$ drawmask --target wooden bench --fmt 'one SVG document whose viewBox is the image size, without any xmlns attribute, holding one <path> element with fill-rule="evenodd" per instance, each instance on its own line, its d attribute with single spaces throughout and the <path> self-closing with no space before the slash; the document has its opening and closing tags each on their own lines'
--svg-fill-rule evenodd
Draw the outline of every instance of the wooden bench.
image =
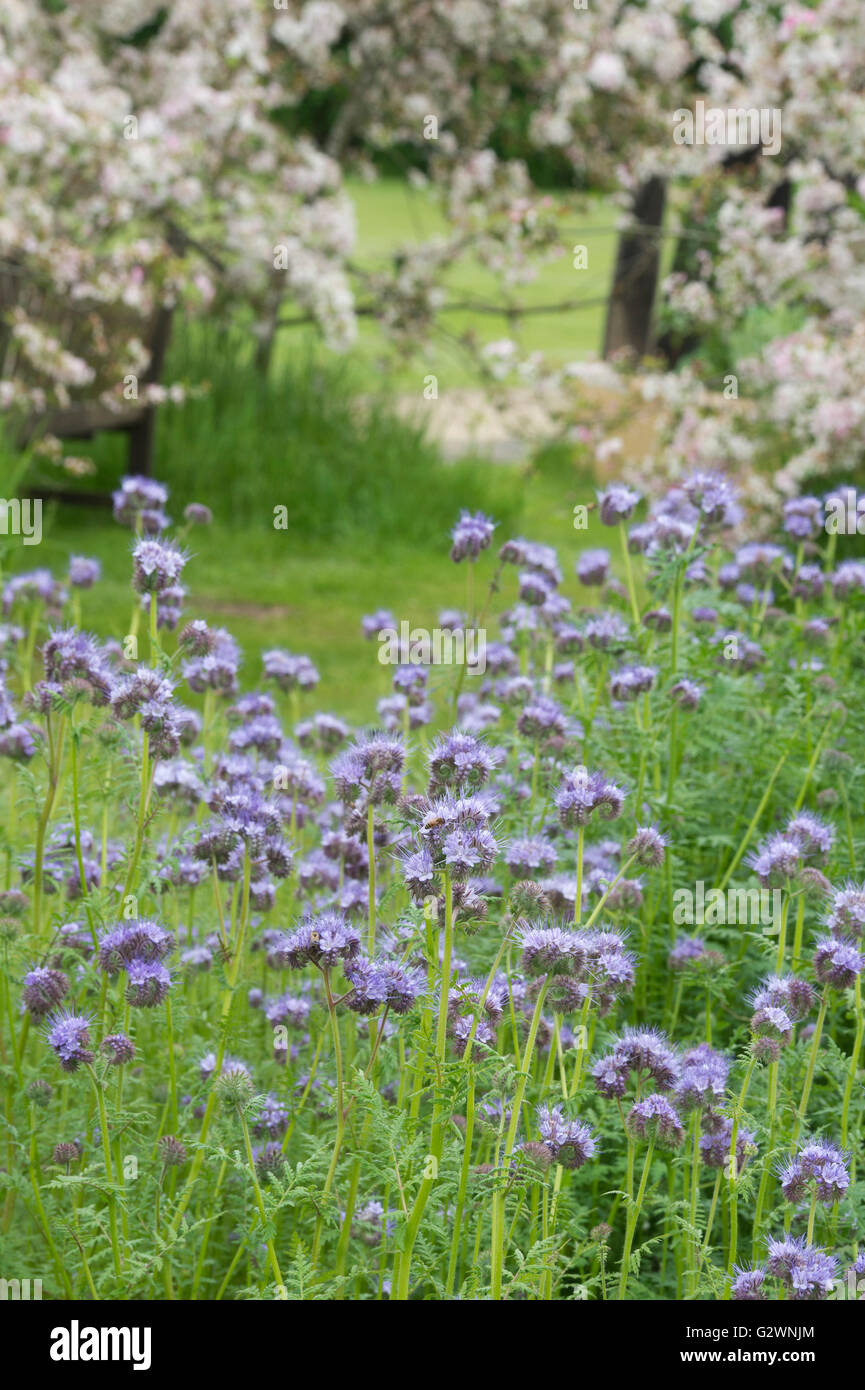
<svg viewBox="0 0 865 1390">
<path fill-rule="evenodd" d="M 139 337 L 150 351 L 149 362 L 138 383 L 140 389 L 161 381 L 171 330 L 173 309 L 160 307 L 145 321 L 122 306 L 89 303 L 78 305 L 57 302 L 52 291 L 38 284 L 24 267 L 10 260 L 0 261 L 0 362 L 8 363 L 12 356 L 14 370 L 34 387 L 42 385 L 45 377 L 30 366 L 14 339 L 12 317 L 16 308 L 21 308 L 35 321 L 45 325 L 49 333 L 68 351 L 97 364 L 95 379 L 83 387 L 69 387 L 69 405 L 31 413 L 13 426 L 13 438 L 24 449 L 46 433 L 68 440 L 87 440 L 104 431 L 126 434 L 128 441 L 128 472 L 140 475 L 150 475 L 153 462 L 156 405 L 132 401 L 107 406 L 102 398 L 117 387 L 116 363 L 107 353 L 102 361 L 91 349 L 105 328 L 108 343 L 116 339 L 117 329 Z M 37 495 L 80 504 L 111 503 L 110 494 L 41 486 Z"/>
</svg>

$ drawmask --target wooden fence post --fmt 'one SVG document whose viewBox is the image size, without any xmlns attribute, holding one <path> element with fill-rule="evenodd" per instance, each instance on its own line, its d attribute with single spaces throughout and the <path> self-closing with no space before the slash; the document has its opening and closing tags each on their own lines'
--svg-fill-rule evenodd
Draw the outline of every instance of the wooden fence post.
<svg viewBox="0 0 865 1390">
<path fill-rule="evenodd" d="M 605 360 L 624 348 L 630 349 L 640 358 L 651 349 L 653 338 L 653 312 L 660 260 L 659 237 L 654 233 L 662 228 L 666 199 L 666 182 L 654 175 L 641 186 L 634 197 L 632 211 L 637 226 L 620 233 L 613 282 L 608 303 L 603 352 Z"/>
<path fill-rule="evenodd" d="M 156 421 L 156 407 L 152 404 L 145 404 L 140 420 L 128 429 L 128 463 L 130 474 L 149 476 L 152 468 Z M 173 312 L 172 308 L 160 307 L 155 317 L 151 342 L 151 358 L 142 384 L 157 383 L 161 380 L 171 329 Z"/>
</svg>

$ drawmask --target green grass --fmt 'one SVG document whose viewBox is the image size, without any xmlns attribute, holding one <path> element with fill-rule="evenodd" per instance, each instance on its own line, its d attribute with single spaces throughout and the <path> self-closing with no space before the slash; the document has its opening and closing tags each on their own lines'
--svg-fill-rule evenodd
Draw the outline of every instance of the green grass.
<svg viewBox="0 0 865 1390">
<path fill-rule="evenodd" d="M 616 224 L 617 210 L 608 198 L 565 195 L 555 200 L 562 205 L 560 256 L 542 268 L 534 281 L 513 290 L 515 304 L 537 306 L 580 298 L 592 301 L 588 308 L 565 312 L 533 315 L 509 322 L 505 314 L 478 315 L 464 311 L 442 314 L 441 331 L 412 355 L 389 362 L 389 385 L 394 391 L 420 392 L 425 374 L 438 375 L 440 391 L 479 383 L 481 378 L 471 357 L 457 343 L 468 332 L 481 344 L 505 337 L 515 338 L 526 353 L 540 351 L 555 365 L 601 353 L 605 312 L 600 300 L 609 292 L 616 252 L 616 236 L 608 230 Z M 373 184 L 351 181 L 347 184 L 356 208 L 358 237 L 355 261 L 365 271 L 385 270 L 400 248 L 446 234 L 447 226 L 432 192 L 395 179 L 383 179 Z M 453 302 L 470 301 L 504 305 L 496 278 L 473 257 L 467 257 L 451 270 L 445 282 Z M 367 375 L 366 390 L 375 389 L 386 344 L 378 328 L 368 320 L 361 320 L 352 360 Z M 311 331 L 291 327 L 280 332 L 274 359 L 278 368 L 311 350 L 321 356 L 333 356 L 320 346 Z M 573 247 L 583 243 L 589 251 L 586 269 L 573 269 Z"/>
<path fill-rule="evenodd" d="M 176 520 L 191 499 L 206 502 L 216 513 L 215 525 L 191 533 L 188 612 L 228 626 L 245 647 L 247 686 L 258 681 L 261 651 L 276 644 L 309 653 L 322 674 L 322 685 L 309 702 L 360 722 L 370 720 L 388 677 L 360 633 L 360 615 L 384 606 L 419 625 L 434 626 L 440 609 L 465 606 L 465 568 L 448 560 L 450 530 L 462 506 L 482 510 L 498 520 L 497 543 L 517 532 L 556 546 L 570 575 L 579 548 L 602 538 L 572 529 L 573 504 L 593 499 L 592 483 L 576 468 L 569 448 L 550 450 L 534 465 L 492 465 L 481 458 L 448 465 L 419 429 L 394 416 L 390 400 L 429 371 L 458 372 L 457 385 L 473 384 L 460 353 L 436 343 L 390 376 L 380 372 L 381 337 L 365 322 L 357 349 L 340 359 L 299 329 L 282 332 L 268 383 L 254 369 L 252 340 L 243 333 L 177 322 L 166 377 L 210 384 L 204 397 L 159 412 L 155 472 L 171 489 L 170 513 Z M 104 581 L 83 598 L 83 622 L 103 637 L 123 638 L 115 624 L 130 611 L 130 535 L 103 510 L 51 503 L 46 509 L 42 547 L 6 543 L 5 571 L 48 565 L 61 574 L 71 553 L 96 555 L 103 563 Z M 398 245 L 439 233 L 444 225 L 430 195 L 392 181 L 356 186 L 361 263 L 380 266 Z M 594 294 L 610 277 L 615 238 L 587 236 L 590 270 L 575 272 L 569 254 L 519 294 L 525 302 L 546 302 L 578 293 Z M 525 346 L 564 360 L 598 348 L 603 314 L 553 315 L 525 321 Z M 107 490 L 126 472 L 126 437 L 104 434 L 91 441 L 70 442 L 68 452 L 94 460 L 95 476 L 63 486 Z M 453 273 L 454 294 L 492 297 L 492 278 L 469 263 Z M 0 457 L 1 495 L 12 496 L 21 468 L 20 456 Z M 608 226 L 614 217 L 609 205 L 597 200 L 572 220 Z M 47 489 L 58 480 L 52 464 L 32 462 L 27 483 Z M 506 325 L 492 316 L 478 326 L 486 337 L 502 336 Z M 478 585 L 485 586 L 495 565 L 489 554 L 479 566 Z M 274 529 L 275 507 L 286 507 L 287 529 Z M 468 317 L 453 315 L 452 330 L 468 327 Z M 505 582 L 515 597 L 515 576 L 509 570 Z"/>
<path fill-rule="evenodd" d="M 387 691 L 388 670 L 375 661 L 375 650 L 360 634 L 361 615 L 388 606 L 398 619 L 433 628 L 442 608 L 466 606 L 466 566 L 450 562 L 448 530 L 464 501 L 458 474 L 441 467 L 453 484 L 446 527 L 429 528 L 422 544 L 409 542 L 398 533 L 372 544 L 356 529 L 330 541 L 311 541 L 273 528 L 266 510 L 259 524 L 231 525 L 223 520 L 191 532 L 187 544 L 193 555 L 185 574 L 189 592 L 186 613 L 228 627 L 244 647 L 244 686 L 259 681 L 261 652 L 274 645 L 308 653 L 322 674 L 321 686 L 307 698 L 308 708 L 330 709 L 360 724 L 374 719 L 376 700 Z M 43 544 L 37 549 L 11 543 L 3 567 L 16 570 L 44 564 L 62 575 L 70 554 L 95 555 L 103 562 L 103 580 L 82 598 L 82 624 L 100 636 L 122 640 L 129 626 L 118 632 L 117 622 L 131 612 L 129 531 L 114 523 L 109 513 L 53 503 L 45 511 Z M 599 523 L 593 520 L 587 532 L 573 531 L 573 504 L 593 500 L 591 481 L 575 469 L 566 450 L 548 454 L 537 466 L 475 467 L 476 479 L 494 479 L 504 499 L 518 497 L 520 505 L 508 513 L 506 523 L 493 504 L 489 511 L 500 523 L 494 546 L 516 532 L 557 546 L 566 576 L 566 590 L 575 596 L 574 564 L 582 545 L 604 543 Z M 494 554 L 486 553 L 477 567 L 478 593 L 484 592 L 495 567 Z M 502 594 L 511 601 L 516 597 L 516 572 L 506 570 Z M 204 481 L 199 495 L 203 501 L 216 500 Z"/>
</svg>

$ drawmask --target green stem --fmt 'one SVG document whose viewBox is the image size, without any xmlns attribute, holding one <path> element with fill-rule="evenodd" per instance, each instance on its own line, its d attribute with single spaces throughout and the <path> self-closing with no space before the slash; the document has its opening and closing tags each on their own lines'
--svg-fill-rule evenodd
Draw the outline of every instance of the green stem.
<svg viewBox="0 0 865 1390">
<path fill-rule="evenodd" d="M 30 1108 L 31 1130 L 29 1165 L 31 1184 L 37 1211 L 43 1234 L 63 1285 L 70 1300 L 74 1297 L 74 1292 L 63 1262 L 59 1254 L 52 1234 L 52 1230 L 45 1211 L 38 1178 L 38 1160 L 36 1147 L 35 1108 L 31 1102 Z"/>
<path fill-rule="evenodd" d="M 533 1055 L 549 980 L 546 976 L 539 991 L 526 1042 L 501 1165 L 500 1184 L 493 1198 L 495 1236 L 492 1243 L 491 1293 L 494 1300 L 501 1300 L 504 1252 L 505 1185 L 507 1181 L 509 1164 L 514 1149 L 526 1088 L 530 1073 Z"/>
<path fill-rule="evenodd" d="M 577 853 L 576 887 L 574 921 L 575 925 L 579 925 L 582 913 L 582 893 L 585 826 L 581 824 L 578 828 Z"/>
<path fill-rule="evenodd" d="M 376 921 L 376 881 L 374 835 L 374 809 L 371 801 L 367 813 L 367 839 L 368 861 L 369 890 L 368 897 L 368 956 L 372 959 L 375 947 Z"/>
<path fill-rule="evenodd" d="M 744 1107 L 757 1059 L 752 1052 L 738 1100 L 733 1115 L 727 1173 L 729 1189 L 730 1234 L 727 1269 L 727 1277 L 728 1285 L 725 1297 L 729 1298 L 729 1287 L 732 1282 L 733 1269 L 737 1255 L 738 1237 L 738 1196 L 737 1187 L 739 1172 L 737 1146 L 739 1123 Z"/>
<path fill-rule="evenodd" d="M 91 1065 L 85 1063 L 96 1098 L 98 1109 L 106 1179 L 109 1185 L 108 1200 L 111 1241 L 115 1275 L 119 1278 L 122 1273 L 122 1265 L 119 1248 L 117 1227 L 116 1198 L 114 1191 L 114 1178 L 106 1110 L 102 1087 Z"/>
<path fill-rule="evenodd" d="M 637 602 L 633 571 L 628 544 L 627 532 L 624 522 L 620 520 L 619 528 L 627 585 L 633 619 L 638 635 L 640 626 L 640 610 Z"/>
<path fill-rule="evenodd" d="M 246 1117 L 239 1105 L 237 1111 L 242 1128 L 247 1159 L 249 1166 L 254 1195 L 262 1225 L 266 1231 L 267 1225 L 267 1217 L 262 1195 L 256 1172 Z M 268 1236 L 265 1241 L 275 1280 L 278 1285 L 283 1286 L 283 1281 L 272 1238 Z"/>
<path fill-rule="evenodd" d="M 323 972 L 328 1011 L 331 1023 L 337 1081 L 337 1125 L 333 1151 L 323 1190 L 321 1195 L 322 1207 L 326 1203 L 334 1182 L 345 1131 L 345 1113 L 342 1056 L 339 1024 L 330 983 L 330 971 L 326 967 Z M 312 1255 L 313 1266 L 317 1266 L 323 1225 L 323 1210 L 320 1209 L 316 1222 Z"/>
<path fill-rule="evenodd" d="M 797 1143 L 802 1123 L 806 1113 L 815 1071 L 817 1057 L 828 1004 L 828 987 L 824 990 L 821 1000 L 820 1008 L 812 1040 L 807 1071 L 801 1099 L 797 1112 L 792 1139 L 791 1152 Z"/>
<path fill-rule="evenodd" d="M 441 1090 L 441 1077 L 445 1059 L 447 1019 L 453 940 L 453 890 L 449 873 L 444 873 L 445 896 L 445 932 L 435 1052 L 438 1083 L 434 1101 L 429 1155 L 427 1159 L 427 1171 L 416 1196 L 406 1227 L 403 1249 L 399 1256 L 398 1275 L 394 1281 L 396 1301 L 408 1300 L 410 1288 L 410 1273 L 412 1253 L 428 1198 L 436 1178 L 443 1145 L 443 1112 Z"/>
<path fill-rule="evenodd" d="M 862 1043 L 865 1030 L 865 1018 L 863 1014 L 861 984 L 861 976 L 857 975 L 855 982 L 855 1001 L 857 1024 L 855 1037 L 845 1089 L 842 1111 L 841 1130 L 841 1144 L 844 1149 L 847 1145 L 850 1103 L 857 1074 Z"/>
<path fill-rule="evenodd" d="M 752 1237 L 752 1260 L 756 1262 L 759 1252 L 763 1208 L 768 1191 L 771 1171 L 770 1166 L 774 1149 L 777 1121 L 778 1061 L 770 1063 L 769 1074 L 769 1105 L 770 1125 L 768 1149 L 763 1165 L 757 1198 Z"/>
<path fill-rule="evenodd" d="M 637 1223 L 645 1194 L 654 1148 L 654 1135 L 649 1140 L 643 1167 L 640 1184 L 636 1198 L 629 1208 L 618 1290 L 618 1301 L 624 1301 L 626 1297 L 631 1250 Z"/>
</svg>

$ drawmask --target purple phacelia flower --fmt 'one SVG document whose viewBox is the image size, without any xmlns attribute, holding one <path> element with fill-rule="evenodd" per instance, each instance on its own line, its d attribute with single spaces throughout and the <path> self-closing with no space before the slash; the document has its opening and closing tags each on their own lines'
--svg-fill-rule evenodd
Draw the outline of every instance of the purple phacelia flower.
<svg viewBox="0 0 865 1390">
<path fill-rule="evenodd" d="M 261 1099 L 261 1106 L 254 1123 L 254 1132 L 259 1135 L 267 1133 L 273 1138 L 285 1133 L 289 1118 L 289 1110 L 279 1098 L 269 1093 Z"/>
<path fill-rule="evenodd" d="M 44 1036 L 54 1051 L 63 1071 L 72 1073 L 82 1065 L 91 1065 L 94 1059 L 94 1054 L 90 1047 L 90 1035 L 89 1031 L 91 1020 L 89 1016 L 76 1014 L 68 1010 L 62 1010 L 47 1017 L 44 1027 Z"/>
<path fill-rule="evenodd" d="M 166 487 L 154 479 L 134 475 L 122 478 L 119 489 L 113 493 L 113 505 L 114 519 L 122 524 L 132 525 L 141 524 L 144 518 L 151 519 L 158 514 L 164 522 L 168 520 L 161 515 L 168 498 L 168 492 Z M 143 525 L 142 529 L 151 533 L 153 529 L 151 525 Z M 155 529 L 163 529 L 161 525 Z"/>
<path fill-rule="evenodd" d="M 281 938 L 271 949 L 268 957 L 281 968 L 298 969 L 312 963 L 322 969 L 331 969 L 340 962 L 350 960 L 358 955 L 360 948 L 360 936 L 358 931 L 339 914 L 330 911 L 315 917 L 310 917 L 295 931 Z"/>
<path fill-rule="evenodd" d="M 624 1030 L 620 1037 L 614 1040 L 611 1055 L 616 1066 L 626 1072 L 632 1072 L 637 1075 L 644 1071 L 649 1073 L 659 1090 L 670 1090 L 678 1079 L 680 1072 L 680 1061 L 675 1050 L 661 1031 L 654 1028 L 629 1028 Z"/>
<path fill-rule="evenodd" d="M 826 938 L 819 941 L 814 956 L 814 966 L 815 974 L 819 982 L 838 990 L 850 988 L 855 982 L 865 965 L 865 956 L 853 945 L 845 941 L 832 938 Z"/>
<path fill-rule="evenodd" d="M 280 649 L 272 649 L 263 653 L 262 657 L 265 679 L 273 680 L 282 691 L 289 691 L 299 689 L 311 689 L 320 681 L 319 673 L 307 655 L 296 655 Z"/>
<path fill-rule="evenodd" d="M 833 1290 L 837 1267 L 837 1261 L 820 1248 L 808 1245 L 804 1238 L 786 1237 L 778 1240 L 769 1238 L 767 1266 L 769 1273 L 782 1280 L 790 1290 L 791 1298 L 796 1301 L 823 1299 Z"/>
<path fill-rule="evenodd" d="M 651 825 L 644 827 L 638 827 L 630 841 L 626 845 L 625 854 L 640 864 L 649 867 L 658 867 L 663 863 L 665 852 L 670 840 L 655 826 Z"/>
<path fill-rule="evenodd" d="M 192 502 L 187 505 L 184 510 L 184 519 L 190 523 L 196 525 L 210 525 L 213 520 L 213 514 L 211 509 L 204 504 Z"/>
<path fill-rule="evenodd" d="M 616 525 L 629 519 L 640 499 L 640 494 L 622 483 L 612 483 L 606 489 L 598 493 L 599 511 L 602 524 L 609 526 Z"/>
<path fill-rule="evenodd" d="M 699 509 L 706 526 L 735 526 L 741 520 L 742 512 L 737 500 L 738 490 L 725 475 L 715 471 L 696 471 L 684 481 L 683 490 L 690 503 Z"/>
<path fill-rule="evenodd" d="M 579 975 L 587 964 L 586 936 L 578 931 L 557 925 L 528 922 L 521 922 L 514 939 L 522 952 L 522 968 L 528 976 L 555 975 Z"/>
<path fill-rule="evenodd" d="M 164 959 L 174 945 L 174 938 L 160 923 L 146 919 L 135 919 L 117 926 L 101 937 L 99 944 L 99 966 L 107 975 L 112 976 L 127 968 L 132 961 L 158 962 Z"/>
<path fill-rule="evenodd" d="M 630 630 L 626 622 L 616 613 L 602 611 L 586 621 L 584 628 L 584 637 L 590 646 L 599 650 L 616 649 L 624 647 L 630 639 Z"/>
<path fill-rule="evenodd" d="M 505 862 L 510 871 L 521 879 L 531 879 L 550 873 L 554 867 L 557 859 L 556 851 L 550 843 L 538 837 L 526 837 L 514 840 L 508 847 L 505 853 Z"/>
<path fill-rule="evenodd" d="M 172 541 L 162 538 L 158 539 L 142 538 L 133 546 L 133 569 L 132 586 L 137 594 L 160 596 L 166 590 L 176 585 L 188 558 L 185 552 Z"/>
<path fill-rule="evenodd" d="M 734 1277 L 731 1287 L 730 1296 L 733 1301 L 761 1301 L 766 1299 L 764 1285 L 767 1274 L 765 1267 L 761 1266 L 742 1267 L 735 1264 L 734 1269 Z"/>
<path fill-rule="evenodd" d="M 686 678 L 680 678 L 671 688 L 671 695 L 680 706 L 685 709 L 696 709 L 702 697 L 702 687 Z"/>
<path fill-rule="evenodd" d="M 168 969 L 159 961 L 138 959 L 130 962 L 126 968 L 127 975 L 126 1000 L 133 1007 L 154 1008 L 164 1001 L 170 989 L 171 977 Z"/>
<path fill-rule="evenodd" d="M 576 569 L 578 580 L 588 587 L 604 585 L 609 575 L 610 561 L 610 554 L 608 550 L 601 548 L 584 550 L 579 556 Z"/>
<path fill-rule="evenodd" d="M 605 821 L 615 819 L 622 813 L 626 792 L 599 772 L 590 773 L 585 767 L 578 767 L 572 772 L 567 774 L 556 791 L 554 799 L 562 827 L 569 829 L 585 826 L 597 810 Z"/>
<path fill-rule="evenodd" d="M 543 1142 L 550 1151 L 556 1162 L 566 1169 L 577 1169 L 597 1155 L 596 1139 L 590 1126 L 578 1120 L 565 1118 L 560 1106 L 550 1107 L 538 1107 L 537 1116 L 538 1128 Z"/>
<path fill-rule="evenodd" d="M 812 539 L 818 535 L 823 525 L 823 505 L 819 498 L 810 496 L 792 498 L 784 503 L 783 527 L 787 534 L 799 541 Z"/>
<path fill-rule="evenodd" d="M 811 1010 L 815 1001 L 813 988 L 805 979 L 792 975 L 767 977 L 752 995 L 751 1001 L 756 1010 L 768 1006 L 782 1009 L 792 1021 L 797 1022 L 805 1018 Z"/>
<path fill-rule="evenodd" d="M 611 674 L 609 682 L 610 693 L 613 699 L 621 702 L 635 700 L 642 694 L 652 689 L 657 679 L 657 669 L 644 665 L 623 667 Z"/>
<path fill-rule="evenodd" d="M 817 860 L 824 863 L 828 857 L 835 839 L 834 829 L 811 812 L 802 812 L 790 818 L 785 830 L 785 835 L 790 837 L 799 844 L 803 858 L 807 860 Z"/>
<path fill-rule="evenodd" d="M 78 556 L 70 556 L 68 580 L 72 587 L 83 589 L 89 589 L 98 581 L 101 575 L 101 566 L 99 560 Z"/>
<path fill-rule="evenodd" d="M 28 762 L 33 758 L 36 752 L 36 729 L 31 725 L 24 723 L 12 723 L 0 731 L 0 756 L 7 757 L 17 762 Z"/>
<path fill-rule="evenodd" d="M 785 886 L 803 867 L 803 852 L 801 840 L 788 833 L 780 833 L 769 836 L 755 852 L 749 854 L 746 861 L 756 874 L 764 887 Z"/>
<path fill-rule="evenodd" d="M 362 617 L 361 622 L 364 637 L 368 640 L 378 637 L 379 632 L 396 630 L 397 622 L 392 612 L 388 610 L 381 609 L 372 614 Z"/>
<path fill-rule="evenodd" d="M 634 1139 L 646 1139 L 653 1138 L 661 1147 L 673 1149 L 679 1147 L 684 1139 L 684 1130 L 676 1109 L 666 1097 L 658 1093 L 636 1102 L 632 1107 L 627 1117 L 628 1131 Z"/>
<path fill-rule="evenodd" d="M 449 790 L 476 790 L 485 784 L 500 761 L 500 755 L 476 737 L 459 730 L 439 737 L 428 755 L 430 773 L 429 790 L 430 796 Z"/>
<path fill-rule="evenodd" d="M 682 1056 L 680 1074 L 674 1086 L 674 1094 L 677 1105 L 681 1111 L 705 1110 L 722 1102 L 725 1095 L 730 1066 L 729 1059 L 704 1042 L 686 1051 Z"/>
<path fill-rule="evenodd" d="M 733 1123 L 732 1119 L 724 1119 L 722 1123 L 710 1133 L 703 1135 L 700 1139 L 700 1148 L 701 1160 L 708 1168 L 728 1170 L 731 1154 Z M 736 1134 L 736 1173 L 740 1175 L 748 1158 L 757 1152 L 755 1135 L 739 1123 Z"/>
<path fill-rule="evenodd" d="M 808 1182 L 814 1181 L 817 1198 L 826 1205 L 832 1205 L 846 1194 L 850 1182 L 848 1153 L 825 1141 L 810 1139 L 802 1145 L 794 1161 Z"/>
<path fill-rule="evenodd" d="M 452 544 L 450 555 L 453 562 L 459 562 L 466 558 L 475 561 L 483 550 L 489 546 L 496 524 L 480 512 L 473 514 L 463 508 L 458 521 L 451 532 Z"/>
<path fill-rule="evenodd" d="M 847 936 L 861 939 L 865 933 L 865 884 L 848 881 L 841 889 L 832 890 L 828 913 L 824 920 L 826 925 L 833 936 L 842 938 Z"/>
<path fill-rule="evenodd" d="M 69 984 L 67 977 L 62 971 L 47 967 L 36 967 L 24 975 L 22 997 L 25 1007 L 32 1018 L 38 1019 L 49 1013 L 59 1005 L 68 992 Z"/>
<path fill-rule="evenodd" d="M 100 1045 L 100 1050 L 108 1059 L 110 1064 L 116 1066 L 122 1066 L 133 1060 L 135 1053 L 134 1044 L 124 1033 L 105 1035 Z"/>
</svg>

